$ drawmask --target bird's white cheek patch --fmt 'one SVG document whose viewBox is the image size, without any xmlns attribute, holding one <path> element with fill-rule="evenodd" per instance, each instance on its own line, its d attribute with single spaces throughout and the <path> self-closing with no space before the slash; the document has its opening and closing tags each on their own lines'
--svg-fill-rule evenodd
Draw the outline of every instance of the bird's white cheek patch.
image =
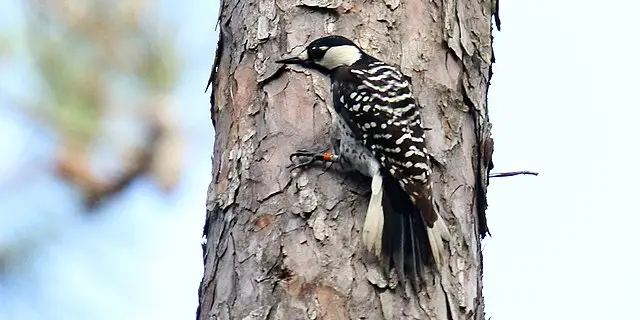
<svg viewBox="0 0 640 320">
<path fill-rule="evenodd" d="M 322 59 L 319 64 L 330 70 L 340 66 L 350 66 L 361 58 L 361 54 L 358 48 L 353 46 L 347 45 L 342 46 L 338 46 L 329 48 Z"/>
</svg>

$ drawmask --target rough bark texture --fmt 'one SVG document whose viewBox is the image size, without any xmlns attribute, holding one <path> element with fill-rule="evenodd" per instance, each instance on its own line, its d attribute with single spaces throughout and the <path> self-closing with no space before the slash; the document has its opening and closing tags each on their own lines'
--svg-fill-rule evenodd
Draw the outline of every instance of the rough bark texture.
<svg viewBox="0 0 640 320">
<path fill-rule="evenodd" d="M 220 38 L 212 75 L 212 117 L 216 131 L 213 178 L 208 194 L 204 252 L 205 271 L 200 290 L 199 319 L 484 319 L 480 240 L 487 231 L 484 214 L 486 187 L 492 147 L 486 101 L 492 56 L 491 43 L 492 1 L 469 0 L 465 1 L 387 0 L 383 1 L 297 0 L 224 0 L 221 5 Z M 369 194 L 365 178 L 316 168 L 300 173 L 290 172 L 288 155 L 299 148 L 316 149 L 328 148 L 329 98 L 328 81 L 318 74 L 295 68 L 289 71 L 274 63 L 275 59 L 298 51 L 310 41 L 329 33 L 346 35 L 371 54 L 398 66 L 410 77 L 427 126 L 433 129 L 427 133 L 432 154 L 443 164 L 437 170 L 436 189 L 446 222 L 453 235 L 442 276 L 431 276 L 429 288 L 417 295 L 384 276 L 375 260 L 360 245 L 360 234 Z"/>
</svg>

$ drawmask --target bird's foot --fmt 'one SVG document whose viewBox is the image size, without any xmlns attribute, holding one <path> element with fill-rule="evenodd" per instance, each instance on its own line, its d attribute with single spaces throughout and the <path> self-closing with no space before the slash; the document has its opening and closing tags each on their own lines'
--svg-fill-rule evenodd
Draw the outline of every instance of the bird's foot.
<svg viewBox="0 0 640 320">
<path fill-rule="evenodd" d="M 339 156 L 332 153 L 328 153 L 312 152 L 305 150 L 298 150 L 289 156 L 290 161 L 295 165 L 290 169 L 293 170 L 300 168 L 307 167 L 317 161 L 328 162 L 336 162 Z M 301 161 L 296 161 L 297 159 L 301 159 Z"/>
</svg>

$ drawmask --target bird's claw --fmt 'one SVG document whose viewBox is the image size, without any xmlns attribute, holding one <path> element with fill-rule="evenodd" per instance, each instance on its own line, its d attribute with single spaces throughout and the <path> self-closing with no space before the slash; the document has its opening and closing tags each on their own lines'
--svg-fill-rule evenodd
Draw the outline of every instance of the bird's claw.
<svg viewBox="0 0 640 320">
<path fill-rule="evenodd" d="M 323 159 L 323 154 L 315 152 L 310 152 L 306 150 L 299 150 L 289 155 L 290 161 L 295 164 L 291 169 L 292 170 L 303 167 L 307 167 L 316 161 Z M 299 162 L 295 161 L 294 158 L 308 158 L 308 160 Z"/>
</svg>

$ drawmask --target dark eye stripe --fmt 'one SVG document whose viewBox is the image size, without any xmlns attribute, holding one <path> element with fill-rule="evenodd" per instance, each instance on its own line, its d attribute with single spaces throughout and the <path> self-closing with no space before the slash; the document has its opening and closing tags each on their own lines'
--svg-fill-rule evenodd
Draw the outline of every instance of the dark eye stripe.
<svg viewBox="0 0 640 320">
<path fill-rule="evenodd" d="M 322 49 L 317 47 L 313 47 L 308 50 L 309 54 L 310 57 L 314 59 L 319 59 L 323 57 L 326 51 L 327 50 L 322 50 Z"/>
</svg>

